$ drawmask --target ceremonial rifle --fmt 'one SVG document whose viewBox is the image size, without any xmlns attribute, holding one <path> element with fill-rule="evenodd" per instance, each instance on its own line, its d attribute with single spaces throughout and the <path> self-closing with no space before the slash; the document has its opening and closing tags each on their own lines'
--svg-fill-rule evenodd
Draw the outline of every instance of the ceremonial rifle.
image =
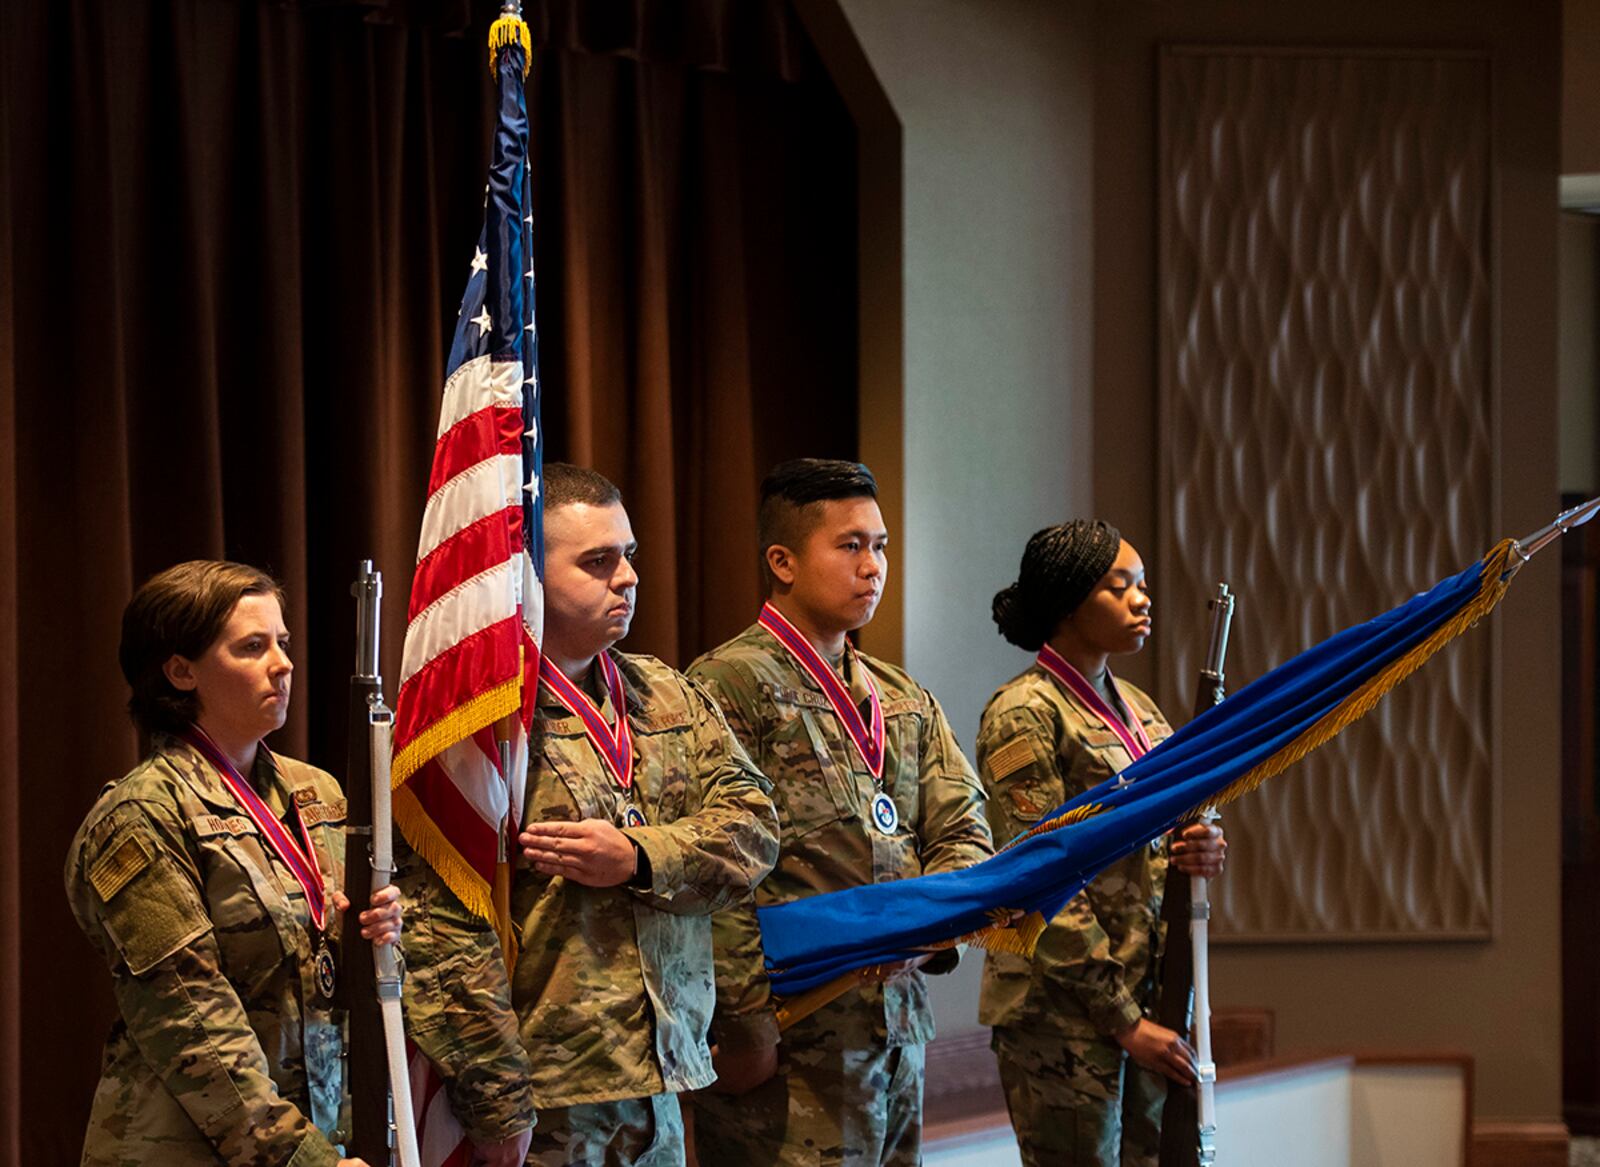
<svg viewBox="0 0 1600 1167">
<path fill-rule="evenodd" d="M 356 668 L 349 689 L 347 760 L 345 782 L 347 805 L 344 891 L 349 901 L 341 933 L 340 990 L 348 1015 L 348 1065 L 352 1104 L 352 1130 L 346 1153 L 377 1167 L 419 1167 L 401 1008 L 401 976 L 394 945 L 375 946 L 360 936 L 359 913 L 368 906 L 374 887 L 388 887 L 393 873 L 390 768 L 393 716 L 383 699 L 379 654 L 382 579 L 370 560 L 363 560 L 351 591 L 357 602 Z"/>
<path fill-rule="evenodd" d="M 1166 934 L 1157 1016 L 1158 1023 L 1188 1038 L 1192 1020 L 1197 1060 L 1197 1086 L 1192 1087 L 1169 1081 L 1161 1127 L 1159 1167 L 1191 1167 L 1215 1162 L 1215 1067 L 1211 1049 L 1207 933 L 1210 910 L 1207 878 L 1199 876 L 1185 878 L 1174 865 L 1169 867 L 1165 883 L 1162 917 Z M 1200 670 L 1194 712 L 1196 717 L 1222 702 L 1225 696 L 1224 666 L 1235 598 L 1224 581 L 1209 604 L 1212 620 L 1207 654 Z M 1213 821 L 1218 815 L 1209 806 L 1196 821 Z M 1186 928 L 1192 941 L 1186 946 L 1177 941 Z"/>
</svg>

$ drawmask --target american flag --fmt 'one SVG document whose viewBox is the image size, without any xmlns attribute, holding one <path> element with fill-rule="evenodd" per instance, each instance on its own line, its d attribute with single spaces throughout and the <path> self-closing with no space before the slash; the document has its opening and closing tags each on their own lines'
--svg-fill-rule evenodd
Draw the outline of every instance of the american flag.
<svg viewBox="0 0 1600 1167">
<path fill-rule="evenodd" d="M 396 712 L 393 813 L 407 840 L 468 908 L 496 923 L 506 941 L 507 833 L 519 824 L 543 628 L 541 464 L 528 132 L 524 85 L 530 53 L 527 26 L 517 17 L 501 17 L 489 35 L 499 103 L 483 225 L 473 256 L 447 365 L 437 435 L 410 599 Z M 468 1151 L 431 1066 L 415 1055 L 412 1066 L 423 1167 L 465 1162 Z M 502 741 L 509 745 L 509 765 L 502 767 Z"/>
</svg>

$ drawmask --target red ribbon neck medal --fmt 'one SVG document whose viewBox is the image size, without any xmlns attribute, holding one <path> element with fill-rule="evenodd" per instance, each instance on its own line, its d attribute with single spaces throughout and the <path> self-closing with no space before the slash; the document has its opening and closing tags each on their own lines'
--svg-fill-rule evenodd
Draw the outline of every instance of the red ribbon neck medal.
<svg viewBox="0 0 1600 1167">
<path fill-rule="evenodd" d="M 856 661 L 868 689 L 871 719 L 870 725 L 866 722 L 841 679 L 804 636 L 778 610 L 769 603 L 764 605 L 758 623 L 773 635 L 823 691 L 874 778 L 881 779 L 885 760 L 884 743 L 885 739 L 884 720 L 879 694 L 869 672 Z M 874 815 L 881 828 L 888 811 Z"/>
<path fill-rule="evenodd" d="M 540 676 L 560 704 L 579 719 L 591 744 L 621 789 L 628 793 L 633 785 L 634 754 L 627 712 L 626 697 L 619 671 L 608 653 L 602 652 L 597 657 L 615 716 L 615 727 L 608 725 L 601 711 L 584 691 L 564 675 L 546 656 L 540 660 Z M 630 806 L 627 825 L 642 825 L 642 814 Z M 637 823 L 632 821 L 636 815 L 641 820 Z"/>
<path fill-rule="evenodd" d="M 1075 667 L 1047 643 L 1039 651 L 1036 663 L 1054 678 L 1064 689 L 1104 723 L 1116 735 L 1135 761 L 1150 751 L 1152 746 L 1137 713 L 1121 694 L 1111 673 L 1107 669 L 1107 682 L 1113 693 L 1128 711 L 1132 721 L 1131 727 Z"/>
</svg>

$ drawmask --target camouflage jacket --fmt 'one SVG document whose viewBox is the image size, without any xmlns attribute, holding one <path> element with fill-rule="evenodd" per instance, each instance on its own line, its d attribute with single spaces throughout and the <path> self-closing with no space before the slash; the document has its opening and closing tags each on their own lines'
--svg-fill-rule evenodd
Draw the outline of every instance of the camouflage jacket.
<svg viewBox="0 0 1600 1167">
<path fill-rule="evenodd" d="M 781 829 L 781 849 L 777 866 L 751 899 L 716 916 L 718 1004 L 714 1028 L 718 1041 L 734 1048 L 774 1044 L 778 1034 L 754 908 L 783 903 L 814 894 L 966 867 L 992 854 L 990 830 L 984 816 L 984 794 L 937 701 L 899 668 L 854 651 L 847 654 L 845 680 L 857 700 L 867 692 L 859 670 L 863 665 L 878 686 L 885 726 L 885 757 L 881 787 L 895 802 L 900 822 L 894 834 L 886 835 L 870 824 L 875 781 L 824 692 L 773 636 L 758 624 L 696 660 L 688 671 L 717 697 L 734 732 L 773 784 Z M 863 986 L 798 1023 L 784 1038 L 791 1043 L 826 1040 L 859 1047 L 915 1044 L 931 1040 L 934 1027 L 925 978 L 920 970 L 883 986 Z M 924 966 L 930 972 L 948 971 L 957 961 L 953 950 Z"/>
<path fill-rule="evenodd" d="M 159 735 L 149 758 L 123 778 L 105 788 L 72 842 L 65 867 L 66 890 L 80 927 L 109 963 L 121 1016 L 111 1029 L 84 1147 L 84 1167 L 335 1164 L 344 1108 L 343 1013 L 326 1007 L 315 984 L 311 918 L 302 888 L 208 762 L 183 741 Z M 343 884 L 345 799 L 329 774 L 279 755 L 273 768 L 262 750 L 251 778 L 274 812 L 298 808 L 328 887 Z M 338 914 L 329 908 L 329 922 L 336 951 Z"/>
<path fill-rule="evenodd" d="M 1155 958 L 1160 942 L 1160 905 L 1167 863 L 1164 837 L 1112 865 L 1069 902 L 1046 928 L 1032 960 L 1006 953 L 987 953 L 978 1019 L 985 1025 L 1042 1028 L 1075 1036 L 1110 1035 L 1135 1023 L 1152 1001 L 1155 985 Z M 989 815 L 996 839 L 1003 843 L 1028 830 L 1049 810 L 1110 778 L 1133 762 L 1117 735 L 1067 693 L 1049 674 L 1036 664 L 996 691 L 983 712 L 977 746 L 980 774 L 990 795 Z M 1118 680 L 1117 687 L 1154 745 L 1173 732 L 1151 699 L 1134 685 Z"/>
<path fill-rule="evenodd" d="M 766 782 L 733 738 L 716 706 L 699 688 L 655 658 L 612 652 L 623 680 L 634 749 L 633 800 L 647 824 L 624 829 L 650 862 L 650 887 L 591 888 L 522 868 L 514 876 L 510 908 L 519 952 L 509 980 L 493 931 L 467 911 L 430 868 L 411 857 L 399 881 L 406 898 L 407 1013 L 410 1035 L 442 1071 L 454 1110 L 472 1135 L 504 1137 L 531 1124 L 531 1106 L 559 1107 L 695 1089 L 714 1081 L 706 1037 L 714 998 L 710 912 L 742 897 L 768 872 L 776 855 L 775 817 Z M 524 803 L 524 822 L 602 818 L 621 825 L 626 799 L 584 734 L 582 723 L 541 688 Z M 609 723 L 615 718 L 609 698 L 600 708 Z"/>
</svg>

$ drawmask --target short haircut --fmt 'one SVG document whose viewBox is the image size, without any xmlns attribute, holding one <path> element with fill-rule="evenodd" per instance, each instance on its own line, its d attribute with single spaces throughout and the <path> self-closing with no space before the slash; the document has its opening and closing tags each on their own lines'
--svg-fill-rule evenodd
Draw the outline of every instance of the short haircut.
<svg viewBox="0 0 1600 1167">
<path fill-rule="evenodd" d="M 543 465 L 542 494 L 544 509 L 548 512 L 567 505 L 584 504 L 600 507 L 622 503 L 622 493 L 613 483 L 594 470 L 561 462 L 548 462 Z"/>
<path fill-rule="evenodd" d="M 198 693 L 177 690 L 167 679 L 162 667 L 175 654 L 193 660 L 203 655 L 223 632 L 236 605 L 245 595 L 269 595 L 284 603 L 283 589 L 271 576 L 253 567 L 227 561 L 197 560 L 177 564 L 153 576 L 138 589 L 124 610 L 118 660 L 132 691 L 127 708 L 133 720 L 144 732 L 182 732 L 200 713 Z"/>
<path fill-rule="evenodd" d="M 767 564 L 767 551 L 775 545 L 797 548 L 812 531 L 822 515 L 822 502 L 862 497 L 877 498 L 877 483 L 871 471 L 859 462 L 832 459 L 800 458 L 779 463 L 767 476 L 761 486 L 758 519 L 758 543 L 764 573 L 770 586 L 774 582 Z"/>
</svg>

